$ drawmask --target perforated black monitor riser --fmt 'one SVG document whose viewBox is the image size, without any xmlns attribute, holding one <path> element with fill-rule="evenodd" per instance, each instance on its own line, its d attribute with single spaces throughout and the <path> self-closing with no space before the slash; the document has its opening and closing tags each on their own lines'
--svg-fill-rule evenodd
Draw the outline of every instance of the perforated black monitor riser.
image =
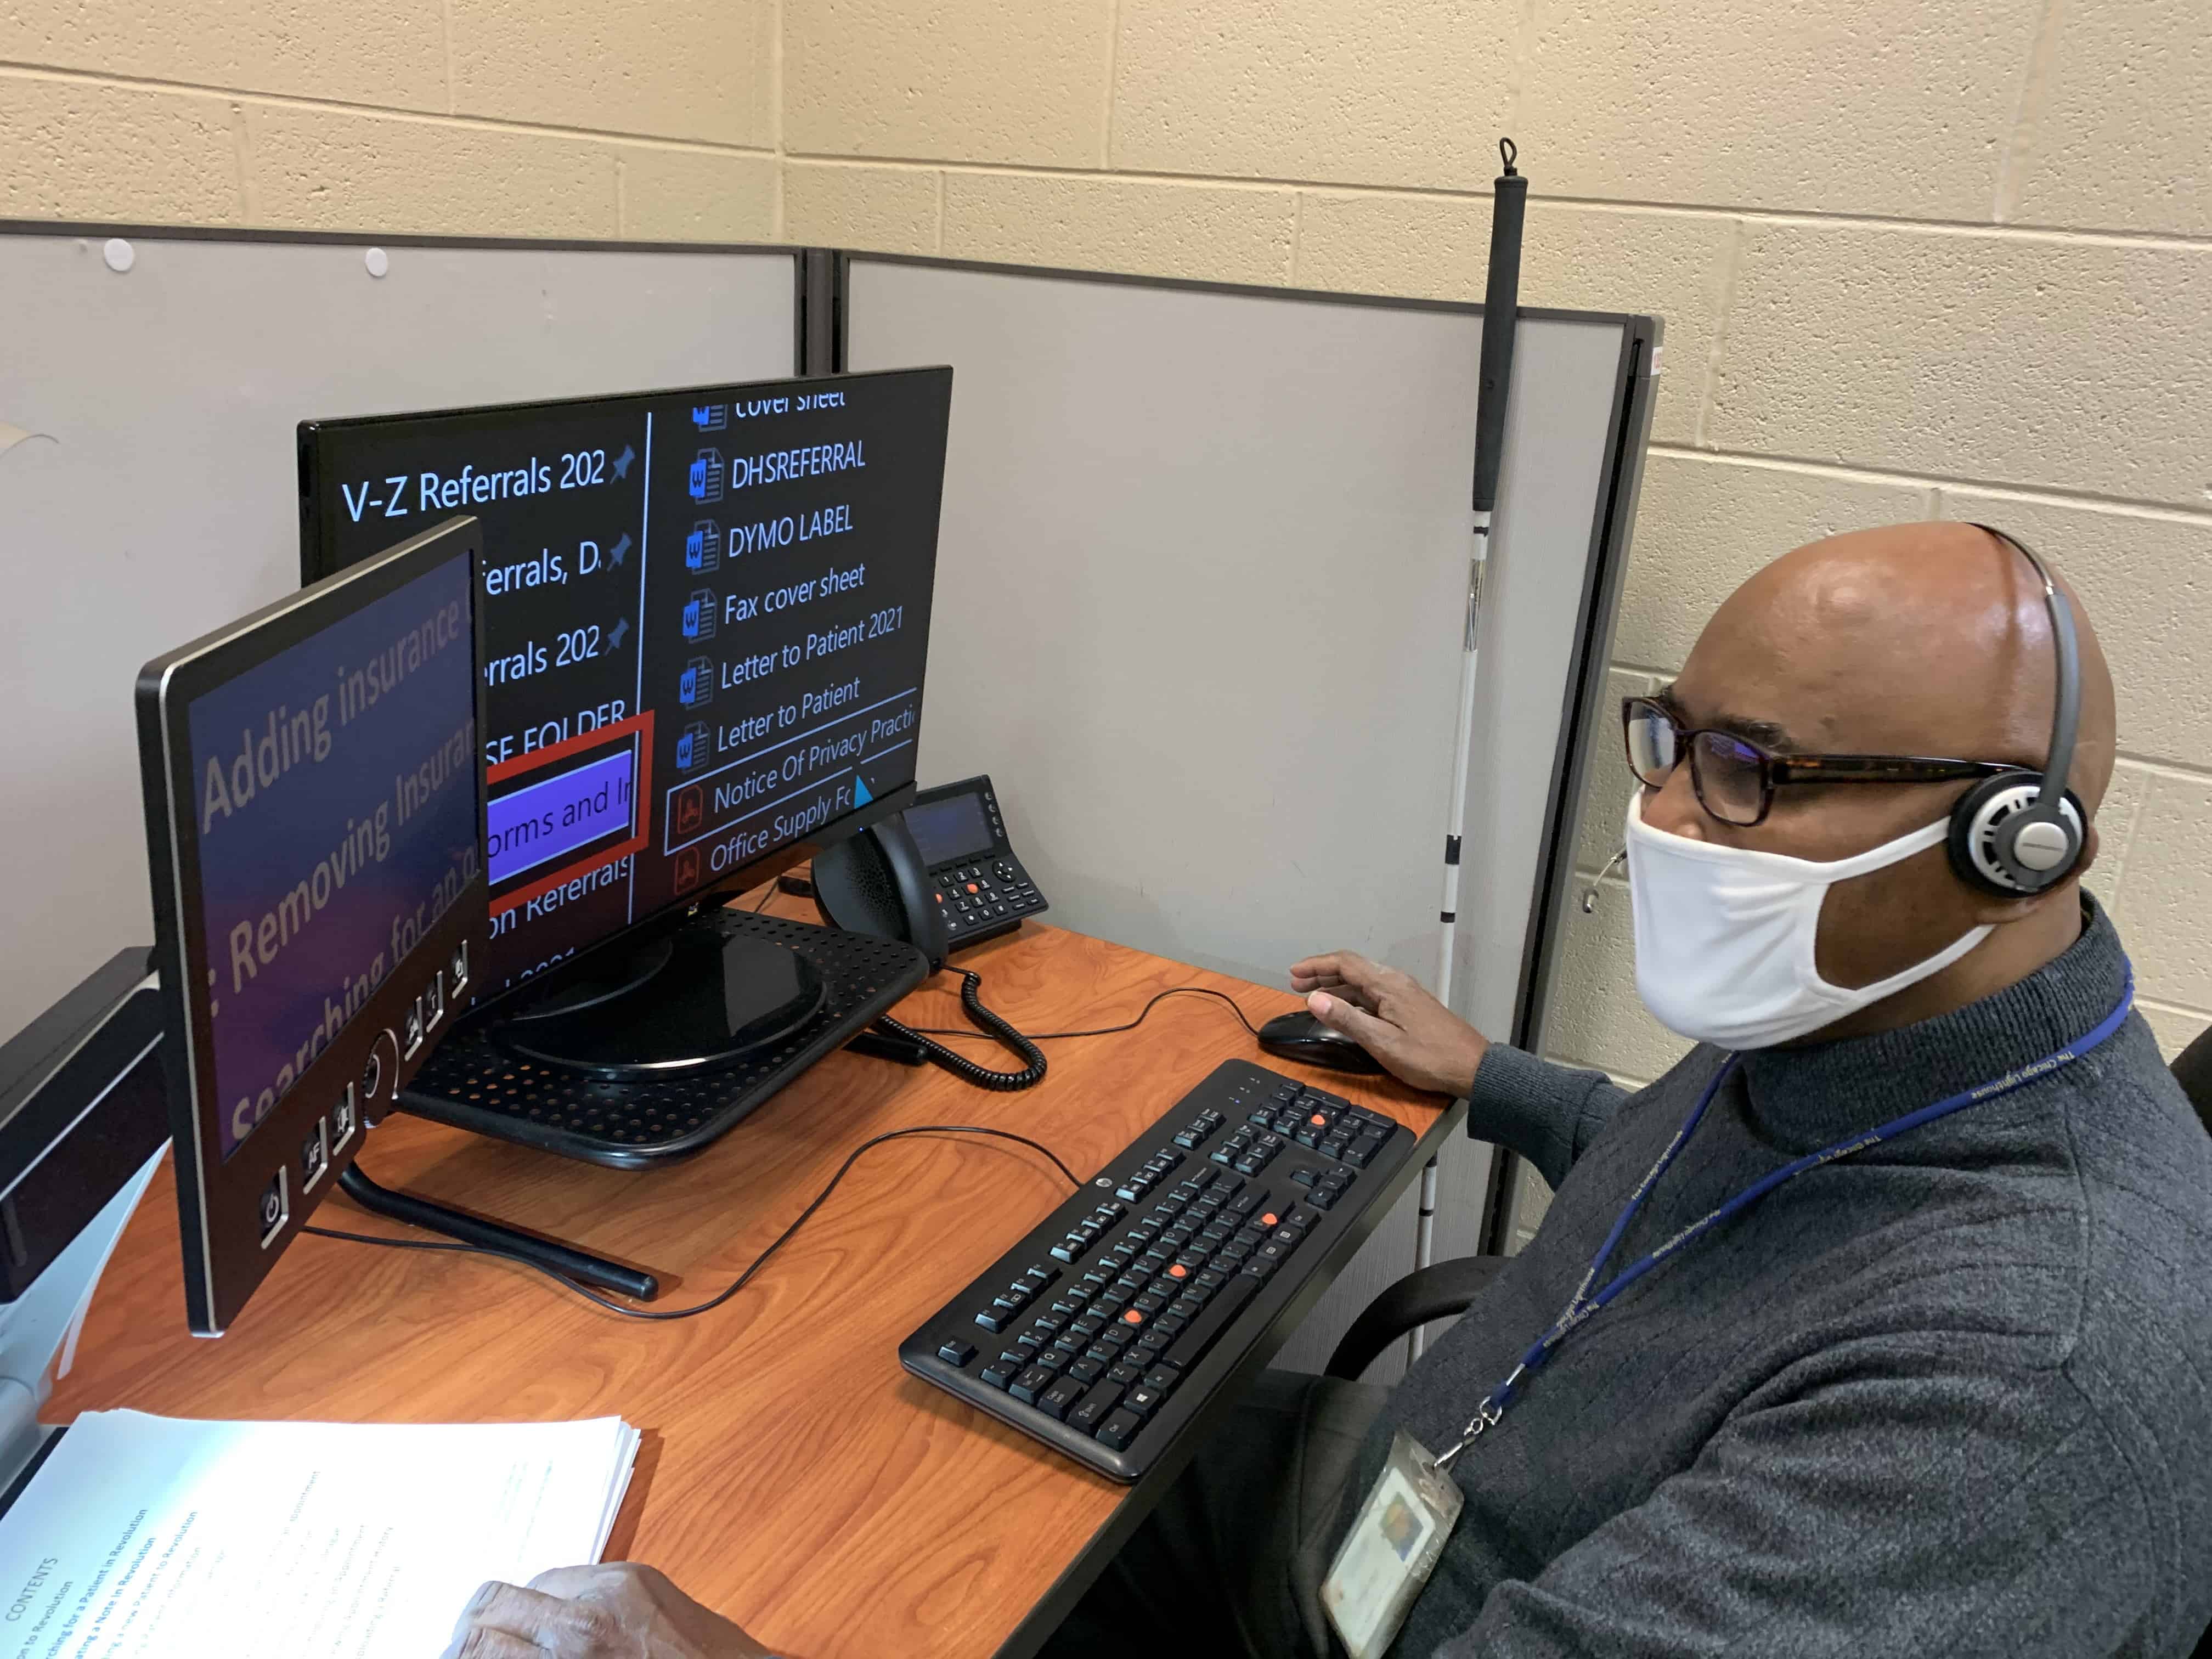
<svg viewBox="0 0 2212 1659">
<path fill-rule="evenodd" d="M 914 946 L 902 943 L 726 908 L 707 919 L 726 936 L 750 935 L 784 944 L 806 957 L 820 973 L 826 990 L 823 1008 L 813 1019 L 754 1059 L 727 1067 L 683 1073 L 647 1082 L 600 1081 L 515 1057 L 481 1029 L 449 1037 L 399 1098 L 400 1108 L 413 1114 L 500 1139 L 617 1168 L 641 1168 L 690 1157 L 736 1125 L 820 1057 L 848 1041 L 927 977 L 927 962 Z"/>
</svg>

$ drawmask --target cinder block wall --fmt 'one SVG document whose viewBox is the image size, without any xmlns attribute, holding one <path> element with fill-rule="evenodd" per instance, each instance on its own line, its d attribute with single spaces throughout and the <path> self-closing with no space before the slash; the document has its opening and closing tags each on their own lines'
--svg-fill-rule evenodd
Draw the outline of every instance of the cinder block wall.
<svg viewBox="0 0 2212 1659">
<path fill-rule="evenodd" d="M 2117 912 L 2161 1041 L 2178 1048 L 2212 1016 L 2212 40 L 2199 0 L 13 0 L 0 14 L 0 215 L 464 233 L 792 240 L 1304 286 L 1479 298 L 1498 133 L 1514 134 L 1534 184 L 1524 295 L 1532 303 L 1652 310 L 1668 319 L 1664 385 L 1617 653 L 1616 689 L 1650 688 L 1679 666 L 1703 615 L 1744 573 L 1786 547 L 1833 529 L 1923 516 L 1996 519 L 2045 546 L 2081 587 L 2119 675 L 2124 756 L 2092 884 Z M 1679 1051 L 1634 1000 L 1623 892 L 1613 883 L 1595 916 L 1573 922 L 1557 1053 L 1644 1080 Z M 1581 862 L 1592 872 L 1611 853 L 1626 779 L 1603 768 Z"/>
</svg>

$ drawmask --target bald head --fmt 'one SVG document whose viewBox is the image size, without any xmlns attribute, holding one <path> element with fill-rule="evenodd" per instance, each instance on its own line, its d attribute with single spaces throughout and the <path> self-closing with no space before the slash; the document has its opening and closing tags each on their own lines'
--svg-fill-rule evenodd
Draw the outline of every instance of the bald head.
<svg viewBox="0 0 2212 1659">
<path fill-rule="evenodd" d="M 2057 684 L 2055 647 L 2039 581 L 2025 559 L 2008 544 L 1972 525 L 1929 522 L 1848 532 L 1794 550 L 1753 575 L 1718 610 L 1698 641 L 1683 678 L 1710 685 L 1727 707 L 1712 711 L 1768 730 L 1747 733 L 1799 751 L 1935 755 L 2042 767 L 2048 751 Z M 2112 776 L 2115 744 L 2114 696 L 2108 667 L 2090 621 L 2069 587 L 2080 648 L 2081 720 L 2069 785 L 2094 815 Z"/>
</svg>

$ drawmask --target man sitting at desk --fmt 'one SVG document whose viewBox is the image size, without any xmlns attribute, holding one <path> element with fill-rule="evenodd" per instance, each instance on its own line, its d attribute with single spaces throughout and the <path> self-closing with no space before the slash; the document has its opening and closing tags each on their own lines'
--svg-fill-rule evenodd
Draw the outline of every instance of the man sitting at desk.
<svg viewBox="0 0 2212 1659">
<path fill-rule="evenodd" d="M 1962 877 L 1947 849 L 1953 807 L 1987 769 L 1923 757 L 2042 767 L 2053 729 L 2055 641 L 2039 580 L 2023 552 L 1976 526 L 1929 523 L 1842 536 L 1793 552 L 1752 578 L 1714 615 L 1674 686 L 1623 713 L 1639 787 L 1628 810 L 1638 988 L 1658 1017 L 1699 1046 L 1639 1093 L 1486 1040 L 1400 974 L 1340 951 L 1292 969 L 1314 1011 L 1416 1086 L 1468 1096 L 1475 1130 L 1528 1156 L 1558 1190 L 1538 1235 L 1395 1390 L 1270 1372 L 1246 1412 L 1206 1448 L 1055 1638 L 1054 1659 L 1190 1653 L 1287 1658 L 1336 1652 L 1320 1592 L 1355 1516 L 1412 1539 L 1415 1522 L 1363 1509 L 1400 1429 L 1449 1465 L 1465 1506 L 1390 1651 L 1405 1656 L 1942 1655 L 1950 1659 L 2185 1655 L 2212 1610 L 2212 1146 L 2129 1002 L 2130 970 L 2111 921 L 2076 884 L 2099 851 L 2093 820 L 2069 875 L 2033 896 L 2007 896 Z M 455 1635 L 460 1659 L 751 1659 L 763 1650 L 647 1571 L 617 1566 L 554 1576 L 536 1592 L 488 1585 Z M 2072 789 L 2092 821 L 2112 772 L 2115 710 L 2108 669 L 2084 618 Z M 1838 1154 L 1761 1194 L 1763 1177 L 1824 1150 Z"/>
</svg>

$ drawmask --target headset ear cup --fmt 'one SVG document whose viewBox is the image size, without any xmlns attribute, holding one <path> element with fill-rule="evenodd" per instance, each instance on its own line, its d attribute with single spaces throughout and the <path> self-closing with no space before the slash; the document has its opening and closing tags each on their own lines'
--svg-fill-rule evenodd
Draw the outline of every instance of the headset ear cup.
<svg viewBox="0 0 2212 1659">
<path fill-rule="evenodd" d="M 1951 864 L 1960 877 L 1979 891 L 2002 897 L 2027 897 L 2059 883 L 2078 865 L 2086 840 L 2087 815 L 2078 798 L 2069 789 L 2062 799 L 2061 815 L 2072 836 L 2069 854 L 2033 885 L 2020 882 L 2004 866 L 1996 851 L 1998 830 L 2005 821 L 2033 803 L 2041 791 L 2043 775 L 2025 769 L 1987 778 L 1963 796 L 1952 812 L 1948 845 Z"/>
</svg>

